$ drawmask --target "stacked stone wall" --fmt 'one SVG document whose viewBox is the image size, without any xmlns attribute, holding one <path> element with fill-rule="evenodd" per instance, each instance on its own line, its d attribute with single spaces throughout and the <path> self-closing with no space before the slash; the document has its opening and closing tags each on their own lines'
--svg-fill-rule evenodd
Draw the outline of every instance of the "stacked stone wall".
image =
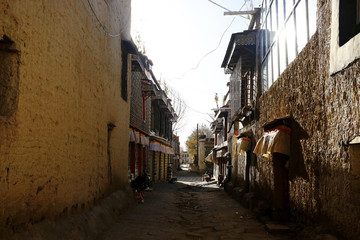
<svg viewBox="0 0 360 240">
<path fill-rule="evenodd" d="M 319 191 L 316 187 L 318 180 L 318 164 L 320 151 L 326 123 L 324 113 L 323 92 L 323 88 L 318 75 L 318 61 L 316 52 L 318 51 L 318 39 L 316 33 L 311 40 L 295 60 L 283 73 L 267 92 L 262 95 L 259 102 L 259 109 L 260 115 L 257 124 L 257 135 L 258 139 L 261 137 L 263 124 L 272 120 L 285 117 L 290 117 L 293 121 L 290 163 L 289 164 L 290 194 L 291 207 L 293 211 L 300 212 L 312 217 L 318 211 Z M 274 178 L 272 158 L 261 157 L 257 160 L 259 173 L 258 186 L 259 190 L 267 195 L 271 195 L 266 188 L 274 189 L 273 180 Z"/>
<path fill-rule="evenodd" d="M 360 134 L 360 98 L 360 61 L 355 61 L 345 69 L 330 77 L 329 70 L 330 36 L 331 28 L 331 1 L 318 1 L 317 24 L 317 31 L 304 49 L 279 78 L 260 98 L 258 105 L 260 114 L 256 129 L 256 139 L 260 138 L 263 130 L 262 125 L 266 122 L 279 118 L 288 117 L 292 119 L 291 153 L 289 164 L 290 206 L 293 218 L 304 221 L 308 221 L 323 216 L 333 231 L 350 239 L 356 239 L 360 232 L 360 224 L 358 216 L 360 215 L 360 206 L 351 201 L 353 194 L 357 194 L 351 183 L 350 173 L 352 168 L 351 164 L 348 144 L 351 139 Z M 267 186 L 271 188 L 272 165 L 258 157 L 256 169 L 253 173 L 253 177 L 259 190 L 268 191 L 261 186 Z"/>
</svg>

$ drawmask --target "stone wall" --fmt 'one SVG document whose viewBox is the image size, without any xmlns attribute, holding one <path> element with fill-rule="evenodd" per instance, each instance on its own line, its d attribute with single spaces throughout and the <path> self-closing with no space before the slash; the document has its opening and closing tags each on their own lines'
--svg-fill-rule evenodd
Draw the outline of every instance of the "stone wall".
<svg viewBox="0 0 360 240">
<path fill-rule="evenodd" d="M 260 139 L 262 132 L 262 126 L 265 122 L 284 117 L 290 117 L 292 121 L 291 154 L 289 162 L 289 169 L 290 207 L 293 218 L 299 218 L 304 221 L 318 219 L 319 215 L 324 216 L 332 231 L 351 239 L 355 239 L 360 233 L 360 205 L 351 201 L 353 194 L 358 194 L 356 188 L 352 188 L 350 173 L 352 168 L 350 158 L 348 142 L 357 135 L 359 135 L 360 121 L 360 62 L 356 61 L 342 71 L 333 76 L 329 76 L 329 61 L 331 22 L 331 1 L 318 1 L 317 26 L 317 31 L 310 41 L 290 66 L 283 73 L 270 89 L 263 94 L 258 102 L 259 118 L 256 124 L 256 139 Z M 254 184 L 260 187 L 272 188 L 273 174 L 273 165 L 271 159 L 267 161 L 263 158 L 258 158 L 256 167 L 252 169 Z M 358 172 L 353 174 L 360 176 Z M 301 216 L 305 216 L 304 220 Z"/>
<path fill-rule="evenodd" d="M 112 8 L 106 5 L 104 1 L 90 1 L 96 6 L 95 11 L 102 25 L 98 21 L 87 1 L 34 1 L 6 0 L 0 2 L 0 39 L 10 38 L 12 42 L 12 53 L 1 51 L 1 62 L 14 64 L 11 74 L 4 73 L 1 66 L 0 82 L 7 81 L 7 77 L 17 76 L 12 85 L 16 93 L 10 97 L 16 106 L 0 116 L 0 218 L 1 228 L 16 230 L 21 226 L 47 219 L 58 219 L 90 207 L 114 188 L 123 188 L 127 183 L 128 131 L 129 121 L 129 98 L 126 102 L 121 97 L 121 37 L 110 37 L 101 26 L 106 26 L 106 32 L 119 32 L 123 19 L 115 18 L 116 14 L 111 9 L 127 9 L 129 18 L 130 1 L 111 1 Z M 111 130 L 107 127 L 110 122 L 116 126 Z"/>
</svg>

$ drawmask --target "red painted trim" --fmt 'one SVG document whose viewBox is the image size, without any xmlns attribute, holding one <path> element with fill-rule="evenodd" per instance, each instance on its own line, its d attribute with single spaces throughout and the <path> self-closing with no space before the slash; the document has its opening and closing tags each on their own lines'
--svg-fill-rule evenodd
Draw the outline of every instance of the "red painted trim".
<svg viewBox="0 0 360 240">
<path fill-rule="evenodd" d="M 142 158 L 141 160 L 142 156 L 142 150 L 141 152 L 142 148 L 142 145 L 138 144 L 138 175 L 141 175 L 142 171 L 142 166 L 141 162 L 142 164 Z"/>
<path fill-rule="evenodd" d="M 146 149 L 147 148 L 143 147 L 143 169 L 146 170 L 145 165 L 146 167 Z"/>
<path fill-rule="evenodd" d="M 142 107 L 143 111 L 143 119 L 144 121 L 146 117 L 145 106 L 145 96 L 143 96 L 143 103 Z"/>
<path fill-rule="evenodd" d="M 131 142 L 131 173 L 135 173 L 135 143 L 133 142 Z"/>
</svg>

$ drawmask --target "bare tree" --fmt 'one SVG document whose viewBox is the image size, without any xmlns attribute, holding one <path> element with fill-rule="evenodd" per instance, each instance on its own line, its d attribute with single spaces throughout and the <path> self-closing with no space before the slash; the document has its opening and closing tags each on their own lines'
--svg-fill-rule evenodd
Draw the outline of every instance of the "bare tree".
<svg viewBox="0 0 360 240">
<path fill-rule="evenodd" d="M 177 121 L 173 123 L 173 132 L 176 134 L 182 130 L 184 128 L 186 124 L 184 120 L 185 120 L 185 116 L 187 111 L 187 106 L 184 100 L 178 92 L 172 88 L 167 85 L 166 81 L 161 81 L 163 85 L 163 88 L 167 95 L 171 100 L 171 103 L 177 116 Z"/>
<path fill-rule="evenodd" d="M 146 48 L 145 43 L 142 39 L 140 34 L 137 30 L 136 32 L 135 37 L 135 44 L 137 47 L 139 52 L 143 54 L 146 54 Z"/>
</svg>

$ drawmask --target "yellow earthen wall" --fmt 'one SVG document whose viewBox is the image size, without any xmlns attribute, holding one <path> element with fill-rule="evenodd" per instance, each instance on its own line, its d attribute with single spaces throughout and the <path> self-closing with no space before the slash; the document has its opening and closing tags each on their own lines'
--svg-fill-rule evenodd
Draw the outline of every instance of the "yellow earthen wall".
<svg viewBox="0 0 360 240">
<path fill-rule="evenodd" d="M 10 116 L 0 118 L 0 223 L 4 223 L 7 227 L 24 225 L 30 222 L 36 222 L 45 218 L 56 219 L 91 206 L 100 198 L 106 195 L 112 187 L 124 187 L 127 181 L 128 132 L 129 122 L 129 103 L 121 99 L 121 37 L 110 37 L 105 34 L 86 1 L 39 1 L 5 0 L 0 2 L 0 39 L 4 34 L 13 41 L 19 56 L 18 68 L 19 72 L 19 90 L 17 110 Z M 104 2 L 93 0 L 97 16 L 110 31 L 119 31 L 121 19 L 116 19 Z M 110 152 L 113 184 L 109 185 L 108 156 L 108 131 L 107 124 L 111 122 L 116 126 L 112 131 L 110 137 Z M 119 7 L 126 1 L 112 1 L 112 5 Z"/>
</svg>

